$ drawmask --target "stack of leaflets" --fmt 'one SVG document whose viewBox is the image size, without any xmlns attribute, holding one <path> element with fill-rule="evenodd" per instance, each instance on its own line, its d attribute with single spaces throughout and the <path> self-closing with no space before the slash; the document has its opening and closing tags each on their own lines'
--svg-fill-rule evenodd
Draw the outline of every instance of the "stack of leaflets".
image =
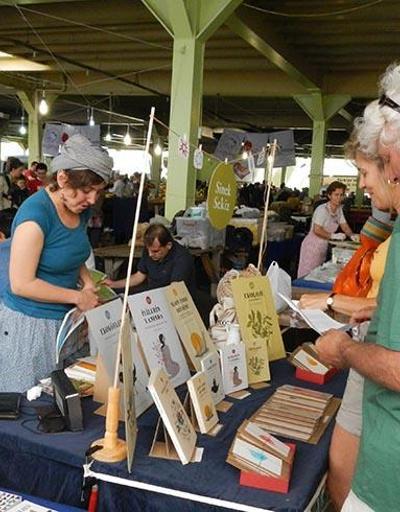
<svg viewBox="0 0 400 512">
<path fill-rule="evenodd" d="M 319 440 L 336 411 L 340 403 L 339 399 L 334 398 L 332 394 L 310 390 L 300 387 L 289 385 L 283 385 L 277 389 L 275 393 L 269 398 L 251 418 L 251 421 L 264 428 L 269 432 L 278 435 L 288 438 L 316 444 Z"/>
<path fill-rule="evenodd" d="M 321 375 L 326 375 L 333 367 L 320 361 L 319 356 L 315 348 L 315 344 L 307 342 L 296 348 L 289 357 L 288 361 L 296 367 L 307 371 Z"/>
<path fill-rule="evenodd" d="M 245 421 L 239 428 L 232 444 L 227 458 L 227 462 L 241 470 L 275 478 L 289 478 L 294 457 L 294 447 L 286 444 L 280 441 L 269 433 L 264 427 L 252 421 Z"/>
</svg>

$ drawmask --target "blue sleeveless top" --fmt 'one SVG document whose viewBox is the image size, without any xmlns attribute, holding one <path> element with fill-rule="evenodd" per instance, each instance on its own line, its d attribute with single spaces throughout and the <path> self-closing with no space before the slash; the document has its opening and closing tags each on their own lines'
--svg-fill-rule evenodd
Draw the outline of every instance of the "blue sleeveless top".
<svg viewBox="0 0 400 512">
<path fill-rule="evenodd" d="M 64 288 L 77 289 L 80 266 L 84 264 L 90 253 L 90 244 L 86 232 L 86 225 L 91 212 L 87 210 L 80 215 L 80 225 L 75 228 L 68 228 L 61 221 L 54 204 L 45 189 L 41 189 L 23 202 L 14 219 L 12 227 L 12 236 L 19 225 L 28 221 L 33 221 L 39 226 L 44 236 L 44 244 L 37 267 L 36 277 L 51 284 Z M 47 303 L 29 299 L 13 294 L 9 285 L 4 296 L 4 304 L 11 309 L 36 318 L 57 319 L 62 319 L 65 314 L 72 306 L 71 304 L 53 303 Z"/>
</svg>

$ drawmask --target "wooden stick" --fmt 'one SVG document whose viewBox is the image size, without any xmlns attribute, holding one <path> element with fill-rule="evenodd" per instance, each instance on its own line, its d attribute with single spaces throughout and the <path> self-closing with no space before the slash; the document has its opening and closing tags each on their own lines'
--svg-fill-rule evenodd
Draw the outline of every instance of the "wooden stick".
<svg viewBox="0 0 400 512">
<path fill-rule="evenodd" d="M 145 177 L 144 168 L 141 176 L 137 202 L 134 222 L 131 243 L 129 258 L 126 281 L 123 299 L 123 303 L 121 319 L 121 325 L 119 333 L 116 361 L 113 386 L 114 388 L 118 387 L 120 358 L 122 339 L 123 328 L 124 324 L 127 320 L 127 307 L 129 288 L 129 284 L 133 263 L 133 259 L 135 250 L 137 230 L 141 208 Z M 145 158 L 149 154 L 149 150 L 151 139 L 155 109 L 153 106 L 151 110 L 145 150 Z"/>
<path fill-rule="evenodd" d="M 260 245 L 258 259 L 257 269 L 261 272 L 262 261 L 267 245 L 267 240 L 265 236 L 268 222 L 268 208 L 270 193 L 272 182 L 273 166 L 274 164 L 277 146 L 277 141 L 275 138 L 271 146 L 270 151 L 266 159 L 266 172 L 267 190 L 265 199 L 264 210 L 263 222 L 261 234 Z M 264 240 L 265 242 L 265 248 L 264 245 Z"/>
</svg>

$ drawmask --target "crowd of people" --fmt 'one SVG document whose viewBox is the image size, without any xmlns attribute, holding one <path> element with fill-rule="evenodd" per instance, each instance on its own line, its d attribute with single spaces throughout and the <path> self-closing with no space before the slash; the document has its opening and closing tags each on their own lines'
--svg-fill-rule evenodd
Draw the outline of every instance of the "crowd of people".
<svg viewBox="0 0 400 512">
<path fill-rule="evenodd" d="M 0 178 L 0 211 L 10 209 L 17 210 L 26 199 L 40 189 L 46 186 L 48 177 L 47 176 L 48 169 L 46 163 L 33 161 L 28 169 L 22 161 L 14 157 L 9 157 L 5 163 Z"/>
</svg>

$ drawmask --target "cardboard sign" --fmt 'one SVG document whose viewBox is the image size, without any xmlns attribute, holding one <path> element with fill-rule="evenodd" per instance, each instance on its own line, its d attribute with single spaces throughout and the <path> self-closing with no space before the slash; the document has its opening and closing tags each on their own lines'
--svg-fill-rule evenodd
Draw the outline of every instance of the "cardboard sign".
<svg viewBox="0 0 400 512">
<path fill-rule="evenodd" d="M 234 174 L 232 165 L 226 164 L 219 164 L 213 172 L 209 185 L 207 200 L 208 215 L 211 223 L 216 229 L 222 229 L 227 226 L 233 214 L 233 211 L 236 205 L 237 195 L 237 188 L 236 179 Z"/>
<path fill-rule="evenodd" d="M 265 340 L 266 344 L 265 357 L 271 361 L 286 357 L 286 355 L 278 322 L 274 301 L 268 279 L 262 276 L 256 276 L 251 278 L 239 278 L 232 281 L 232 290 L 243 341 L 246 343 L 259 339 Z"/>
</svg>

